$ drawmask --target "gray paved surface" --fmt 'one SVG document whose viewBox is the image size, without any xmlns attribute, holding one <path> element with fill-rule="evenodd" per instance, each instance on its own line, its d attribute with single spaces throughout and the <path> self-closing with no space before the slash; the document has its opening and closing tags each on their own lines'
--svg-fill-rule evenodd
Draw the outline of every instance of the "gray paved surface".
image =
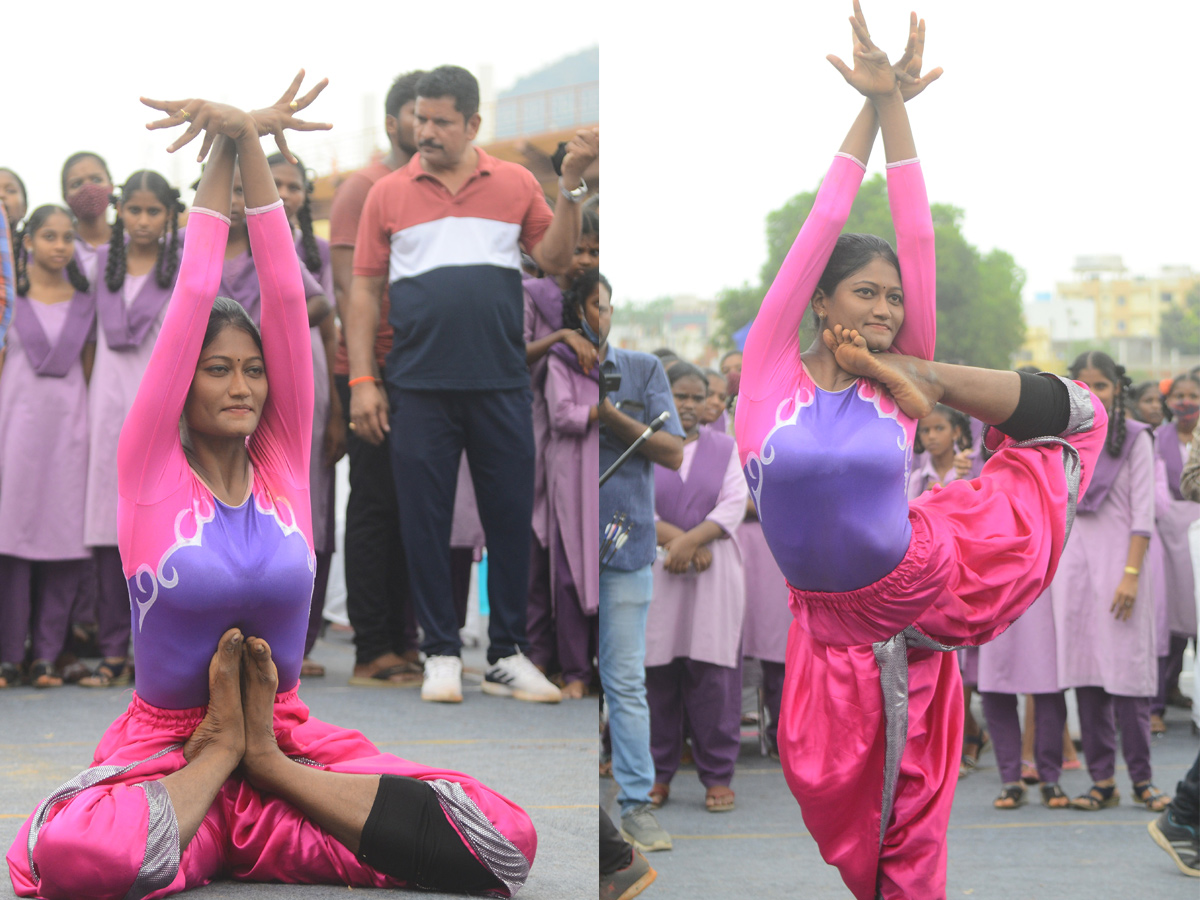
<svg viewBox="0 0 1200 900">
<path fill-rule="evenodd" d="M 467 772 L 526 808 L 539 834 L 538 854 L 522 896 L 528 900 L 564 900 L 594 896 L 596 885 L 597 804 L 593 787 L 597 763 L 595 698 L 546 707 L 483 695 L 468 677 L 461 707 L 421 703 L 417 689 L 351 688 L 346 685 L 354 660 L 349 643 L 321 640 L 312 656 L 330 670 L 325 679 L 308 679 L 300 693 L 316 717 L 362 731 L 382 749 L 412 760 Z M 64 688 L 49 690 L 22 688 L 0 691 L 0 846 L 6 852 L 26 816 L 44 796 L 90 763 L 92 751 L 104 730 L 128 703 L 128 691 Z M 346 898 L 349 890 L 341 886 L 304 886 L 219 882 L 187 895 L 205 898 Z M 478 650 L 464 652 L 465 665 L 481 671 L 484 655 Z M 14 897 L 5 867 L 0 883 L 0 898 Z M 378 891 L 372 896 L 415 896 L 409 891 Z"/>
<path fill-rule="evenodd" d="M 1116 774 L 1123 805 L 1094 813 L 1043 809 L 1031 793 L 1029 805 L 1014 811 L 994 811 L 991 804 L 1001 785 L 990 746 L 976 771 L 959 781 L 950 825 L 947 898 L 1057 900 L 1064 898 L 1187 900 L 1200 899 L 1200 879 L 1184 877 L 1148 835 L 1145 825 L 1156 816 L 1131 803 L 1129 781 L 1122 764 Z M 647 855 L 660 875 L 642 896 L 648 900 L 711 898 L 852 898 L 835 870 L 822 861 L 776 762 L 760 756 L 755 732 L 743 732 L 742 753 L 732 786 L 737 794 L 737 810 L 713 815 L 704 810 L 704 789 L 691 766 L 681 769 L 673 781 L 670 801 L 658 814 L 659 821 L 674 837 L 674 850 Z M 1154 779 L 1170 795 L 1194 760 L 1200 741 L 1192 733 L 1188 712 L 1168 710 L 1169 731 L 1153 747 Z M 1065 772 L 1060 783 L 1072 797 L 1085 792 L 1091 783 L 1085 771 Z M 601 779 L 601 801 L 616 820 L 615 785 L 611 780 Z"/>
</svg>

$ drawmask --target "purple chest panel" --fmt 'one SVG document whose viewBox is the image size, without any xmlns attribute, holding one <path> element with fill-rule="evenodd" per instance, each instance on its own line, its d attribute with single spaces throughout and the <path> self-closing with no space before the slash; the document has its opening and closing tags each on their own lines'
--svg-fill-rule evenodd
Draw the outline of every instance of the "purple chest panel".
<svg viewBox="0 0 1200 900">
<path fill-rule="evenodd" d="M 913 421 L 898 411 L 891 399 L 865 380 L 837 394 L 815 389 L 807 379 L 794 396 L 783 403 L 777 413 L 777 423 L 764 440 L 760 452 L 748 456 L 744 469 L 768 545 L 790 584 L 808 590 L 837 592 L 853 590 L 874 583 L 893 570 L 906 554 L 911 535 L 906 488 L 911 457 Z"/>
<path fill-rule="evenodd" d="M 263 637 L 270 645 L 279 673 L 279 691 L 293 689 L 298 681 L 314 580 L 312 556 L 300 529 L 283 525 L 275 514 L 260 508 L 257 497 L 234 509 L 217 502 L 213 508 L 181 513 L 176 524 L 176 543 L 163 557 L 154 573 L 145 565 L 129 581 L 137 672 L 136 685 L 140 697 L 159 708 L 180 709 L 208 705 L 208 666 L 221 635 L 231 627 L 239 627 L 245 635 Z"/>
</svg>

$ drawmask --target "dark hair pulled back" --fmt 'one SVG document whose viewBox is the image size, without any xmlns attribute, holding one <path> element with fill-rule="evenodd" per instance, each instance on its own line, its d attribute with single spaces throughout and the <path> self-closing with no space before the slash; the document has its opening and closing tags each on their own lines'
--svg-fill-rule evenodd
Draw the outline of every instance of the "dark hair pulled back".
<svg viewBox="0 0 1200 900">
<path fill-rule="evenodd" d="M 1079 355 L 1069 368 L 1070 377 L 1076 380 L 1085 369 L 1094 369 L 1098 371 L 1113 384 L 1114 390 L 1113 411 L 1109 418 L 1106 449 L 1111 457 L 1120 457 L 1126 437 L 1125 395 L 1132 382 L 1132 379 L 1128 377 L 1124 366 L 1118 364 L 1107 354 L 1101 351 L 1089 351 Z"/>
<path fill-rule="evenodd" d="M 946 418 L 952 429 L 958 428 L 959 434 L 954 443 L 954 447 L 959 451 L 970 449 L 972 445 L 972 437 L 970 417 L 960 411 L 941 403 L 936 403 L 929 415 L 940 414 Z M 917 433 L 914 439 L 913 453 L 922 453 L 926 450 L 920 438 L 919 423 Z"/>
<path fill-rule="evenodd" d="M 120 189 L 119 202 L 123 205 L 133 193 L 142 190 L 151 192 L 165 208 L 169 233 L 160 238 L 158 252 L 154 270 L 156 282 L 160 288 L 168 288 L 172 283 L 179 265 L 179 250 L 178 221 L 183 209 L 178 189 L 172 187 L 161 174 L 152 170 L 140 170 L 133 173 Z M 104 275 L 105 283 L 111 292 L 121 291 L 127 271 L 126 251 L 123 219 L 119 213 L 112 228 L 107 265 Z"/>
<path fill-rule="evenodd" d="M 667 373 L 669 383 L 673 385 L 679 380 L 686 377 L 693 377 L 698 379 L 704 384 L 706 395 L 708 392 L 708 381 L 703 372 L 700 368 L 686 361 L 681 360 L 674 364 Z"/>
<path fill-rule="evenodd" d="M 28 260 L 29 252 L 25 244 L 25 237 L 35 235 L 53 213 L 62 213 L 73 223 L 73 217 L 70 211 L 60 205 L 47 204 L 37 208 L 28 217 L 14 238 L 15 246 L 15 263 L 16 293 L 23 297 L 27 296 L 30 286 L 28 274 Z M 89 281 L 79 268 L 73 255 L 65 268 L 70 284 L 79 292 L 86 292 L 89 288 Z"/>
<path fill-rule="evenodd" d="M 226 327 L 232 327 L 243 331 L 252 337 L 260 352 L 263 353 L 263 345 L 260 331 L 244 308 L 233 299 L 218 296 L 214 301 L 202 343 L 202 350 L 210 345 Z"/>
</svg>

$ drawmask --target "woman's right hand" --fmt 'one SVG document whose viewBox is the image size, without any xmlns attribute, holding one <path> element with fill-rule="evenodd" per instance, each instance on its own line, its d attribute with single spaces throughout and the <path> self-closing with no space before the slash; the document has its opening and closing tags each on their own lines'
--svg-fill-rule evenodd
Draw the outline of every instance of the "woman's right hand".
<svg viewBox="0 0 1200 900">
<path fill-rule="evenodd" d="M 854 40 L 853 59 L 854 65 L 852 69 L 836 55 L 830 55 L 826 57 L 851 86 L 870 99 L 878 99 L 892 94 L 900 83 L 908 82 L 912 77 L 906 69 L 893 68 L 884 51 L 877 47 L 872 41 L 858 0 L 854 0 L 854 15 L 850 19 Z M 910 35 L 910 43 L 915 40 Z"/>
<path fill-rule="evenodd" d="M 301 120 L 295 117 L 295 113 L 309 106 L 328 84 L 328 79 L 323 79 L 313 88 L 300 98 L 295 100 L 306 71 L 301 69 L 286 90 L 276 102 L 268 107 L 252 111 L 250 115 L 254 121 L 259 136 L 274 135 L 279 151 L 294 165 L 297 161 L 288 147 L 284 134 L 285 130 L 301 131 L 328 130 L 332 128 L 331 123 L 318 123 Z"/>
</svg>

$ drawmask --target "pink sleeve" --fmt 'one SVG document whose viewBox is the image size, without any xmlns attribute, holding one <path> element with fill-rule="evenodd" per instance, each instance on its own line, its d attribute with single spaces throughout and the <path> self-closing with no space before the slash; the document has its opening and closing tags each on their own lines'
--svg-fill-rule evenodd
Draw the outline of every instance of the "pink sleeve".
<svg viewBox="0 0 1200 900">
<path fill-rule="evenodd" d="M 745 343 L 738 402 L 768 399 L 781 389 L 793 390 L 798 381 L 800 362 L 798 332 L 804 313 L 846 221 L 864 173 L 863 163 L 847 155 L 838 153 L 821 185 L 812 208 L 765 297 Z"/>
<path fill-rule="evenodd" d="M 914 159 L 890 164 L 887 169 L 887 193 L 896 234 L 897 254 L 900 264 L 904 300 L 905 320 L 893 344 L 895 352 L 926 359 L 933 359 L 936 339 L 936 271 L 934 231 L 923 177 L 919 162 Z"/>
<path fill-rule="evenodd" d="M 552 431 L 563 434 L 578 436 L 585 435 L 588 429 L 591 404 L 578 402 L 572 389 L 572 375 L 569 371 L 567 362 L 556 355 L 550 355 L 545 390 L 549 419 Z M 599 403 L 599 387 L 597 383 L 595 393 L 595 402 Z"/>
<path fill-rule="evenodd" d="M 268 396 L 259 425 L 250 441 L 256 459 L 267 461 L 276 472 L 288 475 L 294 486 L 307 488 L 314 404 L 314 382 L 311 335 L 307 317 L 304 280 L 285 212 L 280 201 L 267 207 L 246 210 L 250 242 L 261 291 L 261 327 L 268 386 Z"/>
<path fill-rule="evenodd" d="M 213 303 L 219 287 L 229 227 L 228 220 L 214 212 L 193 207 L 185 234 L 183 255 L 175 287 L 164 321 L 133 403 L 120 434 L 118 450 L 118 482 L 120 495 L 141 505 L 158 502 L 177 487 L 186 467 L 179 432 L 179 421 L 195 371 Z"/>
<path fill-rule="evenodd" d="M 722 528 L 727 535 L 733 535 L 744 519 L 749 491 L 746 479 L 742 472 L 736 452 L 731 452 L 720 492 L 713 509 L 706 517 L 706 521 L 712 521 Z"/>
</svg>

